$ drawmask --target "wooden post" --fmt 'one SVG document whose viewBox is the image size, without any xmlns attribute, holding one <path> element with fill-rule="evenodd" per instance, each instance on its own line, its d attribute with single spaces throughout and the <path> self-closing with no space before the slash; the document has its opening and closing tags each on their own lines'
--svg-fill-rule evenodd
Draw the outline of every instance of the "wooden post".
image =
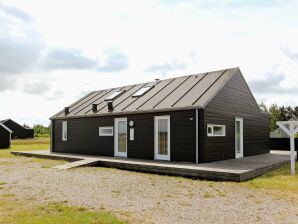
<svg viewBox="0 0 298 224">
<path fill-rule="evenodd" d="M 289 135 L 290 139 L 290 144 L 291 166 L 291 174 L 294 175 L 295 175 L 295 138 L 294 138 L 296 133 L 298 132 L 298 121 L 285 121 L 281 122 L 277 122 L 277 124 L 283 131 Z M 288 126 L 288 127 L 286 126 L 287 124 Z"/>
</svg>

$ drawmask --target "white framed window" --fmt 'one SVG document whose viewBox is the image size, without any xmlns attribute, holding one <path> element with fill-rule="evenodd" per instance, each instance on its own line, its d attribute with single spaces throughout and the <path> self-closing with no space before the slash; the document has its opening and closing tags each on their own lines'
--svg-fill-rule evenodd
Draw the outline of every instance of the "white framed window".
<svg viewBox="0 0 298 224">
<path fill-rule="evenodd" d="M 62 141 L 67 141 L 67 121 L 63 121 L 62 124 Z"/>
<path fill-rule="evenodd" d="M 109 126 L 107 127 L 99 127 L 99 136 L 113 136 L 113 126 Z"/>
<path fill-rule="evenodd" d="M 208 124 L 207 127 L 207 136 L 212 137 L 226 136 L 226 126 L 224 125 Z"/>
</svg>

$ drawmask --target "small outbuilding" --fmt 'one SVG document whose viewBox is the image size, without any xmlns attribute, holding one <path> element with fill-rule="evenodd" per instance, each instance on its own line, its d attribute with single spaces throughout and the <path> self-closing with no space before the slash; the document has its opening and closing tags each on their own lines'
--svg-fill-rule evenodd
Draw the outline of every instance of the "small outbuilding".
<svg viewBox="0 0 298 224">
<path fill-rule="evenodd" d="M 183 161 L 198 163 L 215 161 L 269 153 L 269 114 L 261 112 L 256 101 L 239 68 L 232 68 L 223 70 L 209 72 L 126 86 L 91 92 L 76 102 L 62 110 L 51 118 L 51 151 L 56 152 L 99 155 L 100 156 L 112 156 L 152 160 Z"/>
<path fill-rule="evenodd" d="M 34 130 L 30 128 L 27 128 L 19 124 L 13 120 L 11 119 L 8 119 L 1 121 L 3 124 L 11 130 L 12 130 L 12 134 L 11 138 L 14 139 L 27 139 L 34 138 Z"/>
<path fill-rule="evenodd" d="M 10 147 L 11 143 L 11 138 L 12 130 L 11 130 L 2 123 L 0 121 L 0 149 L 5 149 Z"/>
</svg>

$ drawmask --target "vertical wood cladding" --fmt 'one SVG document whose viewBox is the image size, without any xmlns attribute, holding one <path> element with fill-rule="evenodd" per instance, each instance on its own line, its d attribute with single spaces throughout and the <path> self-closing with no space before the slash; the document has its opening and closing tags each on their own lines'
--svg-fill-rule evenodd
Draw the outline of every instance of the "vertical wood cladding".
<svg viewBox="0 0 298 224">
<path fill-rule="evenodd" d="M 5 149 L 10 147 L 10 133 L 1 126 L 0 127 L 0 149 Z"/>
<path fill-rule="evenodd" d="M 205 162 L 236 158 L 235 157 L 235 117 L 243 118 L 244 148 L 244 156 L 248 156 L 266 153 L 269 153 L 269 115 L 261 112 L 260 111 L 242 75 L 240 74 L 235 74 L 211 101 L 205 109 L 204 112 L 204 123 L 200 124 L 205 126 L 200 128 L 200 129 L 204 130 L 204 142 L 203 157 Z M 207 124 L 219 124 L 226 125 L 226 137 L 207 137 L 207 129 L 206 131 Z"/>
<path fill-rule="evenodd" d="M 68 123 L 68 140 L 65 142 L 62 141 L 62 120 L 54 120 L 53 125 L 54 132 L 53 137 L 53 151 L 58 152 L 67 152 L 85 154 L 107 156 L 114 156 L 114 136 L 99 136 L 98 129 L 101 126 L 114 126 L 114 118 L 119 117 L 127 117 L 128 125 L 127 129 L 128 137 L 127 154 L 128 158 L 148 159 L 153 160 L 154 158 L 154 116 L 165 115 L 170 115 L 171 122 L 171 161 L 184 161 L 195 162 L 195 134 L 196 128 L 195 123 L 196 121 L 195 110 L 188 111 L 183 111 L 156 113 L 136 114 L 118 116 L 106 116 L 90 118 L 83 118 L 67 119 Z M 129 141 L 129 121 L 134 120 L 134 141 Z"/>
</svg>

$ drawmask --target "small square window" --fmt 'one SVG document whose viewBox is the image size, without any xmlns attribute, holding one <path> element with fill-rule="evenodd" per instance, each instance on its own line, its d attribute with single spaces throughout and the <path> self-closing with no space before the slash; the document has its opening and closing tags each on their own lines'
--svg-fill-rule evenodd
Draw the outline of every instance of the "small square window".
<svg viewBox="0 0 298 224">
<path fill-rule="evenodd" d="M 225 125 L 218 125 L 212 124 L 208 124 L 207 129 L 208 129 L 207 134 L 207 136 L 212 137 L 226 136 L 226 130 Z"/>
<path fill-rule="evenodd" d="M 113 136 L 113 127 L 111 126 L 109 127 L 99 127 L 99 136 Z"/>
</svg>

